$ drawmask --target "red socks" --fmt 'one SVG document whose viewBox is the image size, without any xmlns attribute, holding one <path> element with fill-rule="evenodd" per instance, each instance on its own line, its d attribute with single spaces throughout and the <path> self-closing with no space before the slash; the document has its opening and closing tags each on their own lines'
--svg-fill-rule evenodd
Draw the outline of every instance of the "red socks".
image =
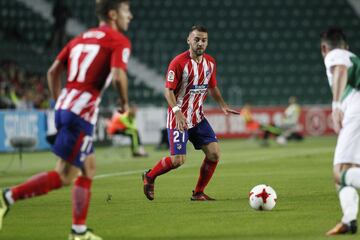
<svg viewBox="0 0 360 240">
<path fill-rule="evenodd" d="M 198 192 L 203 192 L 205 187 L 206 187 L 212 177 L 217 165 L 218 161 L 214 162 L 211 161 L 206 158 L 205 158 L 202 165 L 200 169 L 200 174 L 195 190 L 196 194 Z M 165 157 L 157 163 L 151 170 L 147 175 L 147 176 L 153 180 L 158 176 L 163 174 L 175 168 L 172 163 L 171 158 L 172 157 Z"/>
<path fill-rule="evenodd" d="M 171 159 L 171 157 L 167 156 L 169 157 L 165 157 L 156 164 L 147 175 L 149 177 L 154 180 L 155 180 L 156 177 L 165 173 L 171 170 L 172 169 L 176 168 L 175 166 L 174 168 Z"/>
<path fill-rule="evenodd" d="M 81 176 L 76 179 L 72 192 L 73 224 L 76 225 L 85 225 L 88 211 L 91 193 L 90 190 L 92 182 L 92 179 L 90 179 L 86 177 Z"/>
<path fill-rule="evenodd" d="M 25 182 L 15 187 L 11 188 L 11 198 L 15 201 L 36 196 L 44 195 L 45 194 L 52 190 L 59 189 L 62 185 L 61 180 L 59 174 L 55 171 L 51 171 L 49 172 L 45 172 L 35 175 L 29 179 Z M 85 177 L 81 176 L 76 179 L 73 189 L 72 193 L 73 205 L 73 224 L 80 225 L 85 225 L 90 199 L 91 194 L 90 190 L 92 182 L 92 180 Z"/>
<path fill-rule="evenodd" d="M 216 168 L 218 161 L 214 162 L 210 161 L 205 157 L 205 158 L 202 165 L 200 169 L 200 173 L 198 181 L 195 189 L 195 193 L 202 192 L 203 192 L 205 187 L 206 187 L 210 180 Z"/>
<path fill-rule="evenodd" d="M 25 182 L 19 185 L 12 188 L 11 187 L 12 199 L 15 201 L 36 196 L 44 195 L 45 194 L 52 190 L 59 189 L 62 185 L 61 180 L 59 174 L 55 171 L 51 171 L 47 172 L 44 172 L 33 176 Z"/>
</svg>

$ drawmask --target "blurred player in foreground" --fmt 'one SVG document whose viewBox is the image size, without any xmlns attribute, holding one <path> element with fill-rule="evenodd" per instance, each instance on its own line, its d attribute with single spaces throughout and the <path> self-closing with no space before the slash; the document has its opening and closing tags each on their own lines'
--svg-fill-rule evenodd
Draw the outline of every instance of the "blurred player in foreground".
<svg viewBox="0 0 360 240">
<path fill-rule="evenodd" d="M 98 240 L 103 239 L 91 232 L 86 225 L 87 215 L 90 201 L 92 180 L 95 174 L 95 159 L 92 141 L 93 129 L 97 120 L 98 106 L 101 100 L 101 92 L 113 81 L 121 97 L 121 107 L 124 111 L 128 111 L 127 65 L 130 54 L 131 44 L 127 37 L 120 32 L 127 30 L 132 17 L 128 0 L 97 0 L 96 9 L 100 22 L 100 26 L 89 30 L 70 41 L 62 50 L 48 71 L 48 82 L 51 94 L 56 101 L 55 112 L 55 121 L 58 133 L 52 150 L 59 158 L 54 170 L 37 174 L 21 184 L 5 190 L 0 195 L 0 228 L 3 219 L 10 206 L 19 200 L 35 197 L 74 183 L 72 194 L 72 204 L 73 212 L 71 233 L 68 239 L 81 240 Z M 66 86 L 61 91 L 61 73 L 68 69 Z"/>
<path fill-rule="evenodd" d="M 202 26 L 193 26 L 188 36 L 187 41 L 190 49 L 175 57 L 171 62 L 168 68 L 166 79 L 165 97 L 169 106 L 168 108 L 167 125 L 170 147 L 171 156 L 164 157 L 150 170 L 143 174 L 144 193 L 149 200 L 154 200 L 154 184 L 156 177 L 180 166 L 185 163 L 186 153 L 186 144 L 189 139 L 196 149 L 204 152 L 205 158 L 201 167 L 199 179 L 190 200 L 198 201 L 215 200 L 204 193 L 204 188 L 206 187 L 212 176 L 219 160 L 220 151 L 214 131 L 204 116 L 203 109 L 203 104 L 206 98 L 208 91 L 226 115 L 231 113 L 240 114 L 227 106 L 217 86 L 216 73 L 216 62 L 211 56 L 205 53 L 208 43 L 208 31 Z"/>
<path fill-rule="evenodd" d="M 107 123 L 107 132 L 111 137 L 115 134 L 119 134 L 131 137 L 131 149 L 133 157 L 143 157 L 148 156 L 143 147 L 141 141 L 138 129 L 136 125 L 136 116 L 137 108 L 134 104 L 130 104 L 129 111 L 124 113 L 120 113 L 117 111 L 113 114 L 112 118 Z"/>
<path fill-rule="evenodd" d="M 328 80 L 332 90 L 333 99 L 332 106 L 332 117 L 335 131 L 338 135 L 333 164 L 333 173 L 343 214 L 342 220 L 325 234 L 329 236 L 348 233 L 356 234 L 357 230 L 357 219 L 359 204 L 359 198 L 357 189 L 360 189 L 360 90 L 360 59 L 355 55 L 348 51 L 348 45 L 344 34 L 341 29 L 331 28 L 321 34 L 321 51 L 325 63 Z"/>
</svg>

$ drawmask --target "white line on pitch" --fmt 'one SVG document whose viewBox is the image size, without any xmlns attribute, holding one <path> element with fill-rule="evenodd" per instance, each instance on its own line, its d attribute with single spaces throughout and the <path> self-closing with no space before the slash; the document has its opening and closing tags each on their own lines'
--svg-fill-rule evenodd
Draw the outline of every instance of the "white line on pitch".
<svg viewBox="0 0 360 240">
<path fill-rule="evenodd" d="M 326 153 L 334 150 L 332 149 L 334 148 L 325 147 L 327 148 L 315 149 L 305 152 L 301 152 L 297 154 L 292 153 L 290 154 L 280 154 L 276 156 L 272 156 L 266 155 L 262 156 L 258 156 L 254 158 L 246 158 L 245 161 L 236 161 L 236 160 L 221 162 L 220 160 L 219 164 L 240 163 L 245 163 L 257 161 L 264 161 L 275 158 L 279 159 L 282 158 L 293 157 L 300 156 L 317 153 Z M 97 179 L 100 179 L 112 177 L 122 176 L 126 176 L 134 174 L 138 174 L 143 173 L 144 169 L 140 170 L 134 170 L 130 171 L 118 172 L 103 174 L 98 175 L 93 178 Z M 198 167 L 198 165 L 186 165 L 181 167 L 183 170 L 183 168 L 187 168 Z"/>
</svg>

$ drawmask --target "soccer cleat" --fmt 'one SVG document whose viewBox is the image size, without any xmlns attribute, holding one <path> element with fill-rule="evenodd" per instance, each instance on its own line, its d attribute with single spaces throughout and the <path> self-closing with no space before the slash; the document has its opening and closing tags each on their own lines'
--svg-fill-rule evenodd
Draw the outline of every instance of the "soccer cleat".
<svg viewBox="0 0 360 240">
<path fill-rule="evenodd" d="M 71 230 L 71 232 L 68 239 L 71 240 L 102 240 L 102 238 L 96 235 L 89 229 L 87 229 L 87 231 L 83 233 L 80 234 L 75 232 L 74 230 Z"/>
<path fill-rule="evenodd" d="M 154 200 L 154 181 L 146 175 L 150 172 L 150 170 L 143 172 L 142 178 L 144 186 L 144 193 L 146 197 L 150 200 Z"/>
<path fill-rule="evenodd" d="M 331 236 L 345 234 L 349 233 L 351 234 L 355 234 L 357 231 L 357 222 L 356 220 L 352 220 L 349 225 L 345 224 L 341 222 L 339 223 L 333 228 L 326 233 L 326 236 Z"/>
<path fill-rule="evenodd" d="M 9 210 L 9 204 L 8 204 L 6 199 L 5 198 L 5 192 L 8 190 L 5 190 L 0 193 L 0 229 L 1 231 L 2 227 L 3 220 Z"/>
<path fill-rule="evenodd" d="M 196 194 L 194 190 L 191 198 L 191 201 L 214 201 L 215 199 L 210 197 L 204 193 L 202 192 L 197 192 Z"/>
</svg>

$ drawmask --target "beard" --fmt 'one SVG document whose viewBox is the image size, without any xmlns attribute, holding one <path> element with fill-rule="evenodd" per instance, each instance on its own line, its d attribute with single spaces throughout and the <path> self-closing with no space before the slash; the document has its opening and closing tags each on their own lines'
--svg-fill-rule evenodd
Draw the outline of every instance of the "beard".
<svg viewBox="0 0 360 240">
<path fill-rule="evenodd" d="M 204 54 L 204 49 L 194 49 L 194 53 L 198 56 L 200 56 Z"/>
</svg>

